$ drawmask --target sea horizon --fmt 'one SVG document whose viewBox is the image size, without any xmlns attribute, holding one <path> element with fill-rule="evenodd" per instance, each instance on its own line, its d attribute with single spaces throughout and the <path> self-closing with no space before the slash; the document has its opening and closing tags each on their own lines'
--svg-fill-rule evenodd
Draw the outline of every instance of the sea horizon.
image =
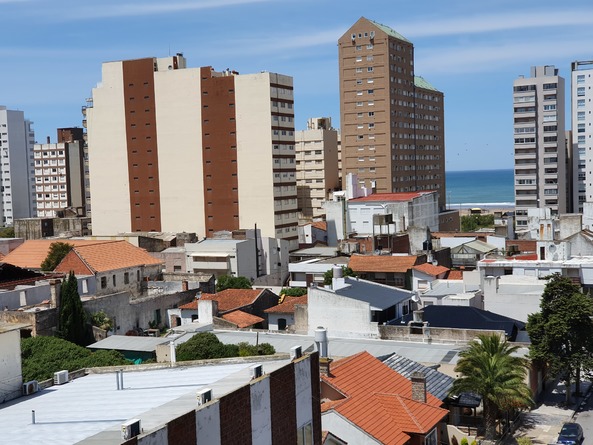
<svg viewBox="0 0 593 445">
<path fill-rule="evenodd" d="M 460 170 L 446 171 L 446 184 L 447 206 L 451 209 L 484 208 L 513 208 L 515 204 L 514 201 L 514 172 L 512 168 L 509 169 L 500 169 Z"/>
</svg>

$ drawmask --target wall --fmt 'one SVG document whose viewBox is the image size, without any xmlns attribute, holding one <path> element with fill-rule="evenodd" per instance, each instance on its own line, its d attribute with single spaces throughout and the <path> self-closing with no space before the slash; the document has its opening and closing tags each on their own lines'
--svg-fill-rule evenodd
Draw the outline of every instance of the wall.
<svg viewBox="0 0 593 445">
<path fill-rule="evenodd" d="M 310 287 L 308 293 L 308 327 L 309 335 L 313 335 L 315 330 L 318 326 L 322 326 L 332 333 L 333 336 L 350 338 L 354 337 L 373 338 L 377 338 L 379 334 L 376 323 L 371 323 L 371 311 L 368 303 L 340 296 L 331 291 L 315 287 Z M 344 320 L 348 320 L 348 323 L 344 324 Z"/>
<path fill-rule="evenodd" d="M 161 272 L 161 265 L 154 265 L 150 266 L 145 266 L 133 267 L 104 272 L 96 274 L 96 295 L 108 295 L 117 292 L 129 292 L 136 296 L 141 294 L 143 283 L 148 279 L 155 280 Z M 106 278 L 106 287 L 102 288 L 101 281 L 102 276 Z M 125 283 L 125 274 L 128 273 L 128 283 Z"/>
<path fill-rule="evenodd" d="M 14 329 L 0 332 L 0 404 L 20 396 L 21 392 L 22 378 L 21 361 L 20 330 Z"/>
<path fill-rule="evenodd" d="M 359 445 L 379 445 L 382 443 L 376 440 L 371 436 L 334 411 L 328 411 L 322 415 L 322 427 L 324 431 L 329 431 L 336 436 L 340 438 L 347 438 L 348 443 L 351 443 Z"/>
<path fill-rule="evenodd" d="M 54 335 L 58 324 L 58 313 L 56 309 L 46 309 L 38 311 L 0 311 L 0 323 L 17 324 L 23 324 L 31 327 L 31 335 L 34 336 L 43 335 L 50 336 Z"/>
<path fill-rule="evenodd" d="M 505 336 L 504 331 L 490 330 L 473 330 L 465 329 L 439 328 L 430 326 L 429 330 L 430 334 L 430 338 L 423 334 L 410 334 L 410 328 L 406 325 L 400 326 L 384 325 L 380 325 L 378 329 L 380 333 L 380 338 L 384 339 L 421 342 L 425 343 L 438 342 L 451 342 L 464 344 L 473 340 L 479 335 L 486 335 L 493 334 Z"/>
<path fill-rule="evenodd" d="M 540 302 L 547 280 L 541 280 L 536 277 L 524 276 L 511 276 L 494 277 L 490 276 L 484 277 L 482 287 L 483 291 L 484 307 L 485 310 L 509 317 L 523 322 L 527 322 L 528 315 L 540 311 Z"/>
<path fill-rule="evenodd" d="M 276 370 L 265 374 L 261 377 L 176 418 L 170 420 L 164 425 L 152 431 L 145 432 L 124 444 L 153 445 L 194 445 L 201 444 L 216 445 L 239 444 L 269 445 L 277 443 L 296 443 L 297 428 L 310 422 L 313 427 L 313 445 L 321 445 L 321 422 L 319 398 L 319 367 L 317 354 L 314 353 L 295 360 Z"/>
<path fill-rule="evenodd" d="M 294 327 L 295 322 L 294 315 L 295 314 L 268 313 L 267 315 L 268 321 L 268 329 L 275 331 L 279 330 L 278 325 L 279 321 L 278 320 L 282 318 L 286 320 L 286 324 L 287 328 Z"/>
</svg>

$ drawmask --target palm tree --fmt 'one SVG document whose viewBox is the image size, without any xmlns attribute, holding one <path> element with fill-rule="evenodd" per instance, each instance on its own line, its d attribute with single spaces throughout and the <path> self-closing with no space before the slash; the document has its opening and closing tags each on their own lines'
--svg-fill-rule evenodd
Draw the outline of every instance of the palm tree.
<svg viewBox="0 0 593 445">
<path fill-rule="evenodd" d="M 531 391 L 525 381 L 528 369 L 528 360 L 513 354 L 518 350 L 518 346 L 513 346 L 499 336 L 482 334 L 469 343 L 469 348 L 460 353 L 460 359 L 455 368 L 455 372 L 460 373 L 460 377 L 455 380 L 451 390 L 451 394 L 459 394 L 463 392 L 472 392 L 478 394 L 482 397 L 485 423 L 485 438 L 489 440 L 494 439 L 496 435 L 496 421 L 498 412 L 514 408 L 528 407 L 532 405 Z"/>
</svg>

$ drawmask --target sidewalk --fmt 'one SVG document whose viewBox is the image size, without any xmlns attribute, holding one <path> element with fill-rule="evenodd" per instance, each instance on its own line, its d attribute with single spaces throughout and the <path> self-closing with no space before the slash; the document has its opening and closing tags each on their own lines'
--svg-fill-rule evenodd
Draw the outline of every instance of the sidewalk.
<svg viewBox="0 0 593 445">
<path fill-rule="evenodd" d="M 565 405 L 565 384 L 558 382 L 548 387 L 541 398 L 537 407 L 529 412 L 522 413 L 521 418 L 521 423 L 513 435 L 515 437 L 526 436 L 530 438 L 534 444 L 554 444 L 561 429 L 563 423 L 571 421 L 575 414 L 579 409 L 582 403 L 586 403 L 592 387 L 592 382 L 588 380 L 581 381 L 581 393 L 584 395 L 577 397 L 573 396 L 571 405 Z M 510 440 L 505 443 L 511 443 Z M 574 390 L 574 384 L 572 388 Z"/>
</svg>

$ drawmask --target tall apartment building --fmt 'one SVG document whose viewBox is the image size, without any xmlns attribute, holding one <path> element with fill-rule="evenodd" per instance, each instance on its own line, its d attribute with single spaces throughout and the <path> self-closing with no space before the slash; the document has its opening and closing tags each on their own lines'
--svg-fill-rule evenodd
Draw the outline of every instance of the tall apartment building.
<svg viewBox="0 0 593 445">
<path fill-rule="evenodd" d="M 517 227 L 527 227 L 527 208 L 546 207 L 550 208 L 553 214 L 563 213 L 567 212 L 567 200 L 565 122 L 565 82 L 554 66 L 536 66 L 531 68 L 530 77 L 521 77 L 515 80 L 513 86 L 513 104 L 514 108 L 515 210 Z"/>
<path fill-rule="evenodd" d="M 331 118 L 324 117 L 320 118 L 310 118 L 307 122 L 307 130 L 297 131 L 295 138 L 296 168 L 298 203 L 302 218 L 306 219 L 324 215 L 325 211 L 322 206 L 322 202 L 328 199 L 329 192 L 334 190 L 340 186 L 338 171 L 338 132 L 331 127 Z"/>
<path fill-rule="evenodd" d="M 593 61 L 576 61 L 571 64 L 571 108 L 572 138 L 570 142 L 572 150 L 573 188 L 573 212 L 583 213 L 583 202 L 593 202 L 593 188 L 592 184 L 593 174 L 593 91 Z"/>
<path fill-rule="evenodd" d="M 294 113 L 293 82 L 291 77 L 267 72 L 243 75 L 230 71 L 216 72 L 210 67 L 186 68 L 186 58 L 178 54 L 171 57 L 142 59 L 103 63 L 102 80 L 92 92 L 92 98 L 86 110 L 93 234 L 104 235 L 135 231 L 195 232 L 200 236 L 210 236 L 216 231 L 258 227 L 263 236 L 287 239 L 293 248 L 298 247 L 296 173 L 294 143 Z"/>
<path fill-rule="evenodd" d="M 33 157 L 34 134 L 31 121 L 25 119 L 23 111 L 8 110 L 6 106 L 0 106 L 0 147 L 1 157 L 0 184 L 1 188 L 0 215 L 0 225 L 5 226 L 12 226 L 16 219 L 31 217 L 35 215 L 35 190 L 36 186 L 34 178 Z"/>
<path fill-rule="evenodd" d="M 446 205 L 445 174 L 445 155 L 443 94 L 414 72 L 414 48 L 411 42 L 391 28 L 362 17 L 338 40 L 339 54 L 342 157 L 343 181 L 349 173 L 357 174 L 361 184 L 380 193 L 426 191 L 435 189 L 439 194 L 439 208 L 444 209 Z"/>
<path fill-rule="evenodd" d="M 58 143 L 50 143 L 49 136 L 46 144 L 34 144 L 34 150 L 37 217 L 57 217 L 67 208 L 81 216 L 86 215 L 84 152 L 83 128 L 62 128 L 57 130 L 58 138 Z"/>
</svg>

